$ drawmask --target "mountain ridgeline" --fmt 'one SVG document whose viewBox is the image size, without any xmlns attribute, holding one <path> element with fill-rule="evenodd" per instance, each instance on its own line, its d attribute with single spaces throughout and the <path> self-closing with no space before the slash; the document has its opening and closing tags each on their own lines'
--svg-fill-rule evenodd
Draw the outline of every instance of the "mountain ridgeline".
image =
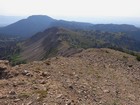
<svg viewBox="0 0 140 105">
<path fill-rule="evenodd" d="M 118 32 L 118 33 L 109 32 L 99 31 L 90 31 L 76 30 L 74 31 L 69 29 L 57 27 L 53 27 L 48 29 L 47 28 L 44 32 L 40 32 L 33 36 L 29 39 L 22 43 L 21 47 L 22 49 L 21 55 L 22 59 L 29 61 L 40 60 L 50 57 L 58 55 L 65 56 L 69 56 L 82 50 L 82 49 L 93 48 L 105 48 L 107 47 L 127 49 L 131 50 L 140 51 L 140 42 L 137 41 L 128 37 L 127 37 L 125 33 Z"/>
</svg>

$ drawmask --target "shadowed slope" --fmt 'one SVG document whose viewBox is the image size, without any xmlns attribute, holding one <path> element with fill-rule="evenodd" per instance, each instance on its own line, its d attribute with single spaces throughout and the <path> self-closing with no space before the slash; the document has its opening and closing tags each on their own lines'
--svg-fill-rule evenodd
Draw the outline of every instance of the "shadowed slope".
<svg viewBox="0 0 140 105">
<path fill-rule="evenodd" d="M 122 33 L 112 33 L 100 31 L 86 31 L 80 30 L 74 31 L 69 29 L 57 27 L 54 27 L 47 29 L 43 32 L 40 32 L 30 38 L 21 45 L 21 50 L 22 48 L 21 55 L 22 59 L 25 60 L 30 61 L 46 59 L 46 58 L 51 57 L 58 55 L 64 56 L 68 56 L 74 53 L 81 51 L 82 48 L 85 48 L 84 49 L 96 47 L 96 48 L 105 47 L 115 47 L 119 48 L 132 50 L 136 51 L 140 51 L 140 46 L 138 46 L 140 43 L 140 42 L 133 40 L 126 36 L 126 34 Z"/>
</svg>

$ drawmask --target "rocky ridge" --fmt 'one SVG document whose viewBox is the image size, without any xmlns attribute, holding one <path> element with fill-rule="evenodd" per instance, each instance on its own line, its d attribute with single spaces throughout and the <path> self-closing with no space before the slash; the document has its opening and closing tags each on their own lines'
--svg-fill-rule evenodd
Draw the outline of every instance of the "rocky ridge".
<svg viewBox="0 0 140 105">
<path fill-rule="evenodd" d="M 140 62 L 137 61 L 135 57 L 121 52 L 109 49 L 88 49 L 73 55 L 69 57 L 62 57 L 60 56 L 51 58 L 44 61 L 35 61 L 27 64 L 23 64 L 12 67 L 8 69 L 12 76 L 8 78 L 0 78 L 0 105 L 140 105 Z"/>
</svg>

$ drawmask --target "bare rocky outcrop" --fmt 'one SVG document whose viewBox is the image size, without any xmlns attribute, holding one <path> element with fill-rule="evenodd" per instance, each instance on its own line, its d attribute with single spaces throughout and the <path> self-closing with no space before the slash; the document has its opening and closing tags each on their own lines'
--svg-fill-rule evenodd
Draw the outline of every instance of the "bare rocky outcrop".
<svg viewBox="0 0 140 105">
<path fill-rule="evenodd" d="M 87 49 L 89 50 L 84 50 L 80 53 L 78 53 L 69 57 L 56 57 L 48 59 L 44 61 L 37 61 L 31 62 L 27 64 L 22 64 L 11 68 L 12 74 L 16 73 L 18 70 L 18 75 L 13 75 L 13 78 L 5 79 L 0 79 L 0 105 L 9 105 L 7 104 L 14 105 L 140 105 L 140 62 L 137 61 L 135 57 L 121 52 L 109 49 Z"/>
<path fill-rule="evenodd" d="M 0 79 L 5 78 L 7 78 L 8 72 L 10 65 L 9 66 L 9 61 L 5 60 L 0 60 Z"/>
<path fill-rule="evenodd" d="M 12 66 L 11 68 L 10 64 L 8 60 L 0 60 L 0 79 L 6 79 L 11 78 L 18 75 L 19 74 L 18 71 L 14 70 L 12 70 Z"/>
<path fill-rule="evenodd" d="M 9 65 L 9 61 L 7 60 L 0 60 L 0 70 L 3 70 L 8 69 Z"/>
</svg>

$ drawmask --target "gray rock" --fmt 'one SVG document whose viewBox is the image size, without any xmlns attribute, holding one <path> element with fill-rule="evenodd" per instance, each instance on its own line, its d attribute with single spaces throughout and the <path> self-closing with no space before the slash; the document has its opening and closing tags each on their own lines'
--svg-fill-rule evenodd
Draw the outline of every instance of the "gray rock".
<svg viewBox="0 0 140 105">
<path fill-rule="evenodd" d="M 0 99 L 5 99 L 7 97 L 4 95 L 2 96 L 0 96 Z"/>
<path fill-rule="evenodd" d="M 12 91 L 9 92 L 10 95 L 16 95 L 16 92 L 12 90 Z"/>
<path fill-rule="evenodd" d="M 22 75 L 25 75 L 29 73 L 27 70 L 24 70 L 22 73 Z"/>
<path fill-rule="evenodd" d="M 33 76 L 28 70 L 24 70 L 21 74 L 25 76 Z"/>
<path fill-rule="evenodd" d="M 20 101 L 20 99 L 15 99 L 14 102 L 16 102 Z"/>
<path fill-rule="evenodd" d="M 42 72 L 41 76 L 45 77 L 48 76 L 48 72 Z"/>
</svg>

